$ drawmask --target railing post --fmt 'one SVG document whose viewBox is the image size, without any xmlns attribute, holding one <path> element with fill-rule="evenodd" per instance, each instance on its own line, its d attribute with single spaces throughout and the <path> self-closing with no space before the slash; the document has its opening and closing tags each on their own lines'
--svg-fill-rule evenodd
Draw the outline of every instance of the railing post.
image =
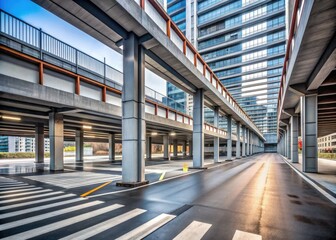
<svg viewBox="0 0 336 240">
<path fill-rule="evenodd" d="M 39 47 L 40 55 L 40 59 L 43 60 L 42 45 L 42 30 L 43 29 L 39 28 Z"/>
<path fill-rule="evenodd" d="M 75 49 L 75 58 L 76 70 L 76 74 L 78 74 L 78 51 L 79 50 Z"/>
<path fill-rule="evenodd" d="M 106 59 L 104 56 L 104 83 L 106 86 Z"/>
</svg>

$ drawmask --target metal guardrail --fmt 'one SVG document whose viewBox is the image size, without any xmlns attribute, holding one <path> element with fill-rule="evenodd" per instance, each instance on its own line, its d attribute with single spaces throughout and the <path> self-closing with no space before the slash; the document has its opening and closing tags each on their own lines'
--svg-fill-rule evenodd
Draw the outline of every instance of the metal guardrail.
<svg viewBox="0 0 336 240">
<path fill-rule="evenodd" d="M 134 0 L 139 6 L 148 16 L 154 20 L 157 25 L 177 47 L 195 67 L 213 86 L 229 103 L 236 112 L 241 114 L 244 119 L 253 130 L 261 136 L 264 136 L 259 129 L 250 117 L 242 108 L 232 96 L 219 79 L 192 44 L 186 37 L 174 22 L 168 14 L 156 0 Z"/>
<path fill-rule="evenodd" d="M 56 38 L 6 12 L 0 9 L 0 35 L 1 33 L 0 43 L 6 46 L 26 54 L 70 71 L 83 76 L 94 80 L 105 85 L 116 89 L 122 92 L 123 73 L 108 65 L 104 62 L 100 61 Z M 184 105 L 183 105 L 168 97 L 148 87 L 145 90 L 146 97 L 153 101 L 157 102 L 182 113 L 187 115 Z"/>
</svg>

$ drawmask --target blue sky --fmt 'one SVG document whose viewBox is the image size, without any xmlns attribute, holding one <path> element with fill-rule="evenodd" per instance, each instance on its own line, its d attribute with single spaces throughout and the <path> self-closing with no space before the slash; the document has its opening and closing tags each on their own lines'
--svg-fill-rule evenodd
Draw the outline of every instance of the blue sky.
<svg viewBox="0 0 336 240">
<path fill-rule="evenodd" d="M 0 0 L 0 8 L 9 13 L 27 22 L 36 27 L 41 28 L 45 32 L 92 56 L 102 61 L 106 58 L 106 63 L 121 71 L 122 71 L 122 56 L 118 53 L 108 47 L 85 33 L 64 21 L 33 2 L 28 0 Z M 148 70 L 146 72 L 146 85 L 162 94 L 166 95 L 166 82 Z"/>
</svg>

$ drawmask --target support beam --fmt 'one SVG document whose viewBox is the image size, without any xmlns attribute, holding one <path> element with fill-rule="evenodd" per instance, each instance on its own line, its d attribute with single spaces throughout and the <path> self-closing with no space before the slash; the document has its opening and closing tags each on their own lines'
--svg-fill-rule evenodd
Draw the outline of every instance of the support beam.
<svg viewBox="0 0 336 240">
<path fill-rule="evenodd" d="M 202 89 L 197 89 L 195 96 L 194 94 L 193 102 L 194 100 L 193 107 L 193 146 L 194 144 L 193 151 L 193 167 L 196 168 L 203 168 L 204 166 L 204 131 L 203 127 L 204 123 L 204 90 Z"/>
<path fill-rule="evenodd" d="M 242 138 L 243 136 L 242 145 L 242 157 L 246 157 L 246 128 L 243 124 L 242 129 Z"/>
<path fill-rule="evenodd" d="M 228 135 L 227 144 L 227 156 L 226 160 L 232 160 L 232 116 L 230 115 L 228 115 L 227 120 L 227 131 Z"/>
<path fill-rule="evenodd" d="M 63 155 L 64 141 L 64 130 L 63 115 L 58 113 L 52 112 L 49 115 L 49 127 L 50 149 L 50 170 L 53 171 L 57 171 L 64 170 L 64 159 Z"/>
<path fill-rule="evenodd" d="M 317 94 L 301 96 L 301 124 L 302 146 L 302 167 L 304 172 L 311 172 L 315 173 L 318 172 L 318 148 L 317 139 L 318 135 L 317 130 Z"/>
<path fill-rule="evenodd" d="M 110 134 L 108 135 L 109 149 L 109 159 L 111 162 L 115 161 L 115 134 Z"/>
<path fill-rule="evenodd" d="M 35 163 L 44 163 L 44 124 L 42 123 L 37 123 L 35 129 Z"/>
<path fill-rule="evenodd" d="M 84 134 L 82 129 L 77 129 L 75 133 L 75 140 L 76 158 L 76 162 L 83 162 L 84 158 Z"/>
<path fill-rule="evenodd" d="M 250 131 L 247 127 L 246 130 L 246 141 L 247 139 L 246 144 L 246 155 L 249 156 L 250 156 L 250 147 L 249 149 L 250 141 L 250 136 L 249 138 L 250 134 Z"/>
<path fill-rule="evenodd" d="M 240 159 L 241 158 L 240 147 L 240 127 L 241 125 L 238 121 L 237 123 L 237 135 L 236 150 L 236 159 Z"/>
<path fill-rule="evenodd" d="M 298 163 L 298 117 L 296 116 L 292 116 L 290 120 L 291 126 L 291 157 L 292 163 Z"/>
<path fill-rule="evenodd" d="M 214 144 L 213 142 L 214 146 L 214 162 L 217 163 L 219 162 L 219 138 L 220 137 L 216 136 L 214 138 Z M 217 129 L 219 126 L 219 107 L 215 107 L 214 112 L 214 125 Z"/>
<path fill-rule="evenodd" d="M 122 183 L 116 184 L 119 186 L 128 186 L 132 187 L 148 183 L 145 179 L 145 141 L 146 133 L 145 110 L 145 56 L 143 47 L 138 44 L 138 39 L 134 33 L 129 33 L 126 39 L 124 39 L 123 58 L 123 77 L 124 77 L 122 93 L 122 157 Z"/>
</svg>

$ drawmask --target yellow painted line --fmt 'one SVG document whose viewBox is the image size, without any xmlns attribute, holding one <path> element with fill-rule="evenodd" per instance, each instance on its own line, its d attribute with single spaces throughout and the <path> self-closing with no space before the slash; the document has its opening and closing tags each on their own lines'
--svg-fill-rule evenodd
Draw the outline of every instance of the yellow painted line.
<svg viewBox="0 0 336 240">
<path fill-rule="evenodd" d="M 162 181 L 163 180 L 166 173 L 167 172 L 163 172 L 160 177 L 159 180 L 160 181 Z"/>
<path fill-rule="evenodd" d="M 107 182 L 89 191 L 79 196 L 81 197 L 85 197 L 98 190 L 111 183 L 112 183 L 112 181 L 108 181 L 110 182 Z"/>
</svg>

